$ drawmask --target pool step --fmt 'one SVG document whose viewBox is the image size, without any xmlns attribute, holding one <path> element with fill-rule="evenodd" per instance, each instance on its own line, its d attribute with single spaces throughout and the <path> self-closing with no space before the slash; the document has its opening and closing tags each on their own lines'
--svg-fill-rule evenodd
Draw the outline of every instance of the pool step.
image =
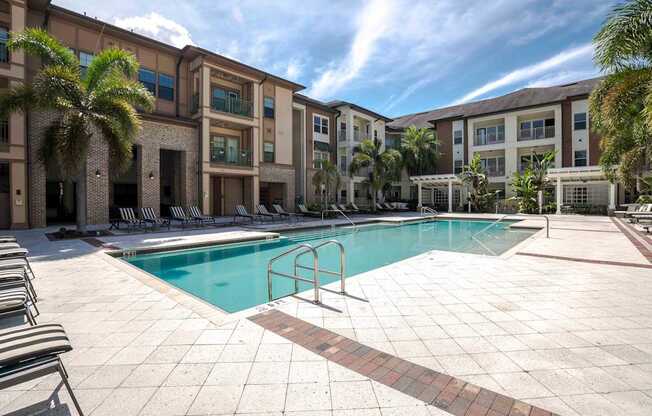
<svg viewBox="0 0 652 416">
<path fill-rule="evenodd" d="M 315 232 L 307 234 L 303 234 L 295 236 L 288 236 L 288 238 L 295 242 L 302 242 L 311 240 L 332 238 L 344 235 L 348 235 L 352 233 L 352 228 L 347 230 L 324 230 L 319 232 Z"/>
</svg>

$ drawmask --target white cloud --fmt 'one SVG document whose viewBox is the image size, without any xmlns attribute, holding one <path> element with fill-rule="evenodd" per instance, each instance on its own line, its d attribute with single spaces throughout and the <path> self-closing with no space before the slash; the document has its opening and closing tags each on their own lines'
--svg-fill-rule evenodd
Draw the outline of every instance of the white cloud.
<svg viewBox="0 0 652 416">
<path fill-rule="evenodd" d="M 177 47 L 182 47 L 188 45 L 194 45 L 191 35 L 188 29 L 182 25 L 155 12 L 150 13 L 142 16 L 134 16 L 123 18 L 116 18 L 114 23 L 118 26 L 156 39 L 162 42 L 171 44 Z"/>
<path fill-rule="evenodd" d="M 372 56 L 376 49 L 377 44 L 389 26 L 394 8 L 394 2 L 385 0 L 371 0 L 363 7 L 358 14 L 356 31 L 346 57 L 338 63 L 331 63 L 312 84 L 310 94 L 317 98 L 326 98 L 334 95 L 358 76 Z"/>
<path fill-rule="evenodd" d="M 295 80 L 296 81 L 303 71 L 303 68 L 301 64 L 296 60 L 291 60 L 287 65 L 285 72 L 285 77 L 291 80 Z"/>
<path fill-rule="evenodd" d="M 490 92 L 513 84 L 520 83 L 539 77 L 572 61 L 580 59 L 585 59 L 593 54 L 593 47 L 590 43 L 582 46 L 565 50 L 554 56 L 538 63 L 517 69 L 472 91 L 455 101 L 455 104 L 464 103 L 485 95 Z"/>
</svg>

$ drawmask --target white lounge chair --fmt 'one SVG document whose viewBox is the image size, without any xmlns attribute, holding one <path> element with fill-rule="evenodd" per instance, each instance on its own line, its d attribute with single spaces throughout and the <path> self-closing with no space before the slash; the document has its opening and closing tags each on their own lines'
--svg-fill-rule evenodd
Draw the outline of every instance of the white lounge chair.
<svg viewBox="0 0 652 416">
<path fill-rule="evenodd" d="M 135 230 L 143 224 L 142 220 L 138 219 L 135 214 L 132 208 L 119 208 L 120 218 L 118 221 L 117 226 L 119 229 L 119 223 L 123 223 L 127 225 L 127 230 L 129 231 L 131 229 Z"/>
<path fill-rule="evenodd" d="M 170 220 L 167 218 L 158 217 L 153 208 L 149 207 L 145 207 L 141 209 L 141 215 L 143 223 L 148 223 L 152 224 L 152 227 L 158 227 L 167 225 L 168 229 L 170 228 Z"/>
<path fill-rule="evenodd" d="M 181 222 L 182 228 L 187 224 L 190 224 L 198 221 L 185 213 L 182 207 L 178 206 L 171 206 L 170 209 L 170 222 L 173 220 Z"/>
<path fill-rule="evenodd" d="M 264 204 L 260 204 L 256 205 L 256 214 L 262 217 L 268 218 L 272 220 L 273 221 L 277 219 L 281 220 L 281 216 L 278 214 L 270 213 L 267 209 Z"/>
<path fill-rule="evenodd" d="M 237 218 L 244 218 L 249 219 L 252 224 L 255 220 L 255 216 L 248 213 L 246 209 L 243 205 L 236 205 L 235 208 L 234 216 L 233 221 L 235 223 L 237 222 Z"/>
</svg>

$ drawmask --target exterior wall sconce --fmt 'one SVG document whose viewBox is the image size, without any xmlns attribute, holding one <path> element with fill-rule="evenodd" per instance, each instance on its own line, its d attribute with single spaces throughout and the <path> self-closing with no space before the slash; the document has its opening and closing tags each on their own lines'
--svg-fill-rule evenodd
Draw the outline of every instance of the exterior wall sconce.
<svg viewBox="0 0 652 416">
<path fill-rule="evenodd" d="M 98 179 L 99 178 L 101 177 L 101 173 L 99 169 L 97 171 L 96 169 L 95 175 Z"/>
<path fill-rule="evenodd" d="M 149 174 L 149 179 L 152 180 L 154 179 L 154 174 L 152 170 Z"/>
</svg>

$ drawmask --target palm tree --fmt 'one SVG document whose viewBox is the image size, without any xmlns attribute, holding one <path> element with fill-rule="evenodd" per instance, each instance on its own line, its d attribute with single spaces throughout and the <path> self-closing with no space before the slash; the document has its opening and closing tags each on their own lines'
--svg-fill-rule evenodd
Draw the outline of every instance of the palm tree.
<svg viewBox="0 0 652 416">
<path fill-rule="evenodd" d="M 341 187 L 341 176 L 336 165 L 329 160 L 322 160 L 320 168 L 314 175 L 312 179 L 312 183 L 315 188 L 315 193 L 322 195 L 321 202 L 322 208 L 324 208 L 324 204 L 331 201 L 331 191 L 336 195 Z"/>
<path fill-rule="evenodd" d="M 489 208 L 493 203 L 498 191 L 489 191 L 488 188 L 489 183 L 487 175 L 481 163 L 480 155 L 476 153 L 468 165 L 464 166 L 462 171 L 458 176 L 462 183 L 463 183 L 472 190 L 469 196 L 469 201 L 475 210 L 481 212 Z"/>
<path fill-rule="evenodd" d="M 537 191 L 543 191 L 549 181 L 547 175 L 548 169 L 554 165 L 554 160 L 556 152 L 553 150 L 549 150 L 540 156 L 535 153 L 532 158 L 532 161 L 529 167 L 531 170 L 533 177 L 533 183 Z"/>
<path fill-rule="evenodd" d="M 594 58 L 596 63 L 607 75 L 594 90 L 590 97 L 590 109 L 592 128 L 602 136 L 601 146 L 602 152 L 600 164 L 610 180 L 619 180 L 632 189 L 637 179 L 644 170 L 646 162 L 652 155 L 652 41 L 652 0 L 632 0 L 616 6 L 601 29 L 594 38 L 595 51 Z"/>
<path fill-rule="evenodd" d="M 118 49 L 107 49 L 99 53 L 88 66 L 85 76 L 81 74 L 79 61 L 73 53 L 42 29 L 30 28 L 21 33 L 11 33 L 8 45 L 10 50 L 22 50 L 40 58 L 44 64 L 35 77 L 32 84 L 15 87 L 0 96 L 0 116 L 6 116 L 11 113 L 38 110 L 52 113 L 56 119 L 46 130 L 44 140 L 39 151 L 39 158 L 47 166 L 58 169 L 65 179 L 77 178 L 77 231 L 84 233 L 86 228 L 86 164 L 90 139 L 97 133 L 108 146 L 111 168 L 118 172 L 128 166 L 131 159 L 132 146 L 140 128 L 140 119 L 136 108 L 146 111 L 153 110 L 154 98 L 140 83 L 134 80 L 138 72 L 139 65 L 132 53 Z"/>
<path fill-rule="evenodd" d="M 361 142 L 359 147 L 355 152 L 349 167 L 350 177 L 358 174 L 362 169 L 367 168 L 367 176 L 365 183 L 371 188 L 372 204 L 372 210 L 376 211 L 377 194 L 395 177 L 400 170 L 401 164 L 401 155 L 396 149 L 391 149 L 382 151 L 382 141 L 375 139 L 366 139 Z"/>
<path fill-rule="evenodd" d="M 438 148 L 439 142 L 436 135 L 432 130 L 425 128 L 416 128 L 414 125 L 407 128 L 402 139 L 401 150 L 404 165 L 410 174 L 417 175 L 422 175 L 434 172 L 436 161 L 439 155 Z"/>
<path fill-rule="evenodd" d="M 518 171 L 514 173 L 511 185 L 515 195 L 510 198 L 518 203 L 519 212 L 524 213 L 536 213 L 538 192 L 536 182 L 536 177 L 531 167 L 527 167 L 522 174 Z"/>
</svg>

